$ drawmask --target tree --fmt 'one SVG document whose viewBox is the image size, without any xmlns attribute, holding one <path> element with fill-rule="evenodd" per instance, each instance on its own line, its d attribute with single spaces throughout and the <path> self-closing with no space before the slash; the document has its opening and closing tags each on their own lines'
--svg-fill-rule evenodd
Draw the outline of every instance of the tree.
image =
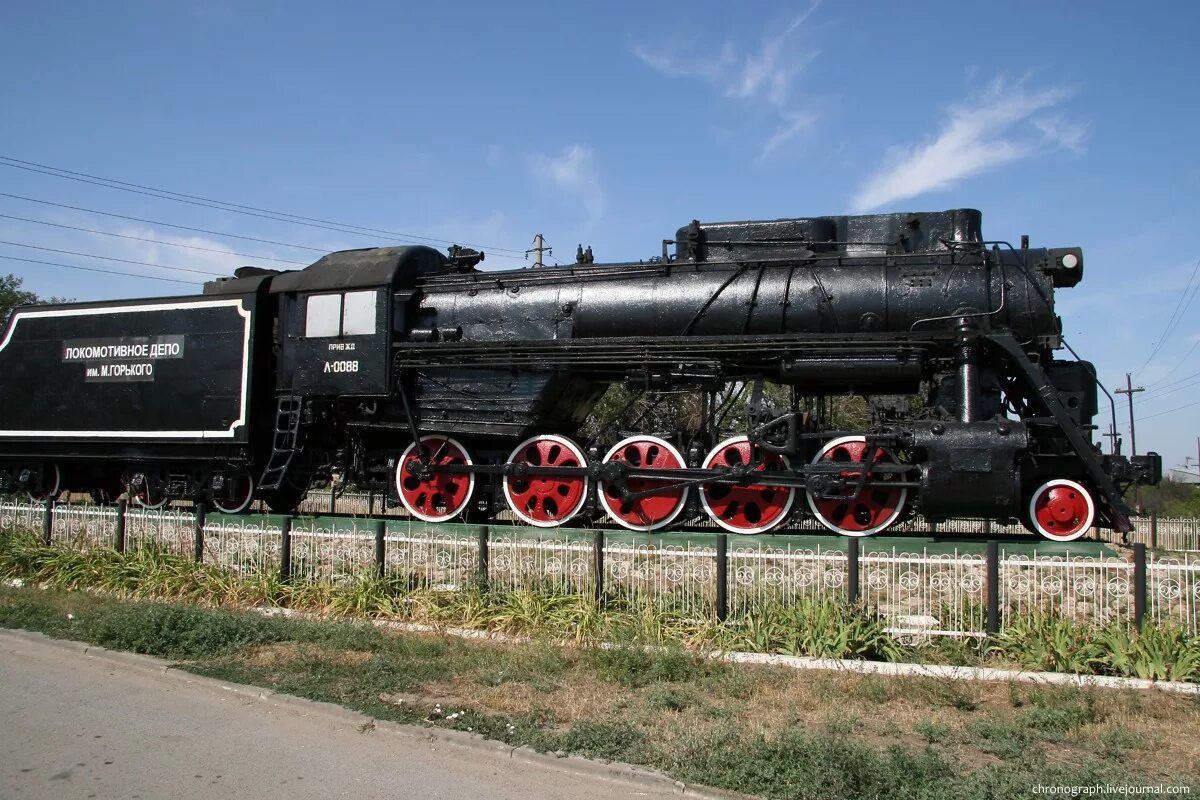
<svg viewBox="0 0 1200 800">
<path fill-rule="evenodd" d="M 1147 511 L 1156 513 L 1160 516 L 1181 517 L 1193 517 L 1200 516 L 1200 486 L 1194 483 L 1186 483 L 1165 478 L 1157 487 L 1140 487 L 1141 500 Z M 1131 489 L 1126 495 L 1126 500 L 1131 502 L 1135 491 Z"/>
<path fill-rule="evenodd" d="M 0 277 L 0 333 L 5 328 L 12 310 L 21 305 L 69 302 L 65 298 L 53 297 L 45 299 L 41 298 L 34 292 L 22 290 L 23 278 L 9 274 Z"/>
<path fill-rule="evenodd" d="M 39 299 L 35 293 L 21 290 L 22 278 L 11 274 L 0 277 L 0 319 L 6 323 L 11 312 L 14 308 L 21 305 L 37 303 Z"/>
</svg>

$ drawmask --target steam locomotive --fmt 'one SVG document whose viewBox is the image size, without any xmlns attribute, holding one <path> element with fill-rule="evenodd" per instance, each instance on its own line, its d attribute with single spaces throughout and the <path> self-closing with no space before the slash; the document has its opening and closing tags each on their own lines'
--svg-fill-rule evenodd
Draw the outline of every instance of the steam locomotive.
<svg viewBox="0 0 1200 800">
<path fill-rule="evenodd" d="M 235 514 L 259 497 L 275 511 L 293 510 L 314 478 L 338 472 L 361 487 L 387 489 L 414 517 L 430 522 L 493 516 L 507 510 L 529 526 L 548 527 L 603 517 L 623 528 L 651 532 L 705 518 L 734 533 L 758 534 L 811 518 L 841 536 L 874 535 L 917 511 L 934 520 L 959 516 L 1019 521 L 1048 539 L 1070 542 L 1094 526 L 1130 530 L 1124 489 L 1161 479 L 1161 458 L 1103 453 L 1094 443 L 1098 383 L 1091 363 L 1054 357 L 1064 345 L 1053 290 L 1075 286 L 1083 276 L 1083 251 L 984 241 L 978 210 L 686 224 L 648 261 L 599 265 L 583 250 L 571 266 L 483 272 L 481 252 L 464 248 L 392 247 L 335 252 L 296 272 L 243 267 L 232 277 L 207 283 L 201 296 L 24 307 L 13 313 L 0 346 L 0 488 L 46 499 L 67 489 L 89 491 L 101 502 L 125 492 L 146 507 L 188 496 Z M 603 393 L 616 384 L 645 399 L 690 394 L 698 411 L 684 429 L 654 430 L 621 416 L 585 441 L 580 429 Z M 868 414 L 857 430 L 835 429 L 830 397 L 864 397 Z M 731 405 L 748 395 L 742 414 L 729 417 Z"/>
</svg>

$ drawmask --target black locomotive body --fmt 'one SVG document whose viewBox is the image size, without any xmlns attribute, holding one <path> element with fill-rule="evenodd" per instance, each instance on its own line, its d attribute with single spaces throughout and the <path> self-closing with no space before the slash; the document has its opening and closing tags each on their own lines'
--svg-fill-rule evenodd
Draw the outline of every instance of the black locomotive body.
<svg viewBox="0 0 1200 800">
<path fill-rule="evenodd" d="M 1103 455 L 1093 442 L 1098 386 L 1090 363 L 1053 357 L 1062 344 L 1053 293 L 1083 278 L 1079 248 L 1031 249 L 982 239 L 979 211 L 949 211 L 685 225 L 651 262 L 597 265 L 585 257 L 566 267 L 481 272 L 475 251 L 416 246 L 336 252 L 297 272 L 240 269 L 238 278 L 208 283 L 203 297 L 137 302 L 177 310 L 177 320 L 107 303 L 19 310 L 0 355 L 5 420 L 0 425 L 0 481 L 44 495 L 68 486 L 109 494 L 123 483 L 148 504 L 182 493 L 209 498 L 226 510 L 238 510 L 258 495 L 278 509 L 294 506 L 313 477 L 337 471 L 363 486 L 388 487 L 413 515 L 431 521 L 508 511 L 527 524 L 549 527 L 592 514 L 636 530 L 655 530 L 701 516 L 739 534 L 770 530 L 809 514 L 838 534 L 869 536 L 916 510 L 933 519 L 955 516 L 1018 519 L 1048 538 L 1071 541 L 1093 525 L 1128 530 L 1122 490 L 1134 482 L 1156 483 L 1162 470 L 1158 456 Z M 660 400 L 685 391 L 695 396 L 697 412 L 686 430 L 653 430 L 619 419 L 584 442 L 578 432 L 602 394 L 615 383 Z M 180 358 L 150 362 L 155 378 L 96 383 L 78 348 L 179 343 Z M 869 414 L 856 431 L 833 429 L 829 397 L 866 397 Z M 242 351 L 232 347 L 235 324 L 201 322 L 205 302 L 236 310 L 243 323 Z M 725 422 L 737 388 L 751 397 L 736 430 Z M 83 420 L 98 413 L 109 418 L 105 430 Z M 53 401 L 21 404 L 41 391 Z"/>
</svg>

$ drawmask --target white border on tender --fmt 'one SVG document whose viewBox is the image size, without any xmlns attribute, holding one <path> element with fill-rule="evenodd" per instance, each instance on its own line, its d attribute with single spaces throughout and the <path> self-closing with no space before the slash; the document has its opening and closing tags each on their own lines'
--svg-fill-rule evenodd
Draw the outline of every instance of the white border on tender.
<svg viewBox="0 0 1200 800">
<path fill-rule="evenodd" d="M 103 430 L 98 431 L 78 430 L 0 430 L 0 437 L 27 437 L 62 438 L 84 437 L 107 438 L 198 438 L 202 439 L 233 438 L 238 427 L 246 424 L 248 405 L 249 344 L 251 329 L 251 313 L 242 306 L 242 299 L 205 300 L 124 306 L 115 306 L 15 312 L 7 333 L 0 345 L 0 352 L 6 348 L 18 324 L 25 318 L 82 316 L 233 306 L 244 320 L 243 328 L 241 386 L 239 417 L 225 430 L 207 431 L 203 430 L 167 431 Z"/>
</svg>

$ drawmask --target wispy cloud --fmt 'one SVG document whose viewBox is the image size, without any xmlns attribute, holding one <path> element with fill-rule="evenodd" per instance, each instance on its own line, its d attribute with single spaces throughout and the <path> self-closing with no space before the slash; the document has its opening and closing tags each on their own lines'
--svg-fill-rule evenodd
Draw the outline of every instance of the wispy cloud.
<svg viewBox="0 0 1200 800">
<path fill-rule="evenodd" d="M 948 109 L 947 118 L 937 136 L 927 143 L 894 149 L 883 166 L 863 184 L 851 202 L 855 210 L 864 211 L 929 192 L 948 189 L 965 178 L 1051 150 L 1066 149 L 1076 153 L 1083 152 L 1088 135 L 1087 125 L 1070 122 L 1060 114 L 1036 115 L 1060 105 L 1073 94 L 1067 87 L 1055 86 L 1034 90 L 1027 87 L 1024 80 L 1011 85 L 998 78 L 981 94 Z"/>
<path fill-rule="evenodd" d="M 818 49 L 799 46 L 793 41 L 794 35 L 818 7 L 818 0 L 779 31 L 769 31 L 754 47 L 743 47 L 728 41 L 716 49 L 699 47 L 696 40 L 674 43 L 662 48 L 635 45 L 631 47 L 633 54 L 650 67 L 671 78 L 691 78 L 705 81 L 724 97 L 762 107 L 775 116 L 774 129 L 761 148 L 760 157 L 764 158 L 814 123 L 818 117 L 815 112 L 799 108 L 794 91 L 796 79 L 819 53 Z"/>
<path fill-rule="evenodd" d="M 532 163 L 534 172 L 539 181 L 571 196 L 582 204 L 587 213 L 589 225 L 597 222 L 603 214 L 605 205 L 604 191 L 596 170 L 594 152 L 589 146 L 573 144 L 566 147 L 557 155 L 535 154 Z"/>
</svg>

